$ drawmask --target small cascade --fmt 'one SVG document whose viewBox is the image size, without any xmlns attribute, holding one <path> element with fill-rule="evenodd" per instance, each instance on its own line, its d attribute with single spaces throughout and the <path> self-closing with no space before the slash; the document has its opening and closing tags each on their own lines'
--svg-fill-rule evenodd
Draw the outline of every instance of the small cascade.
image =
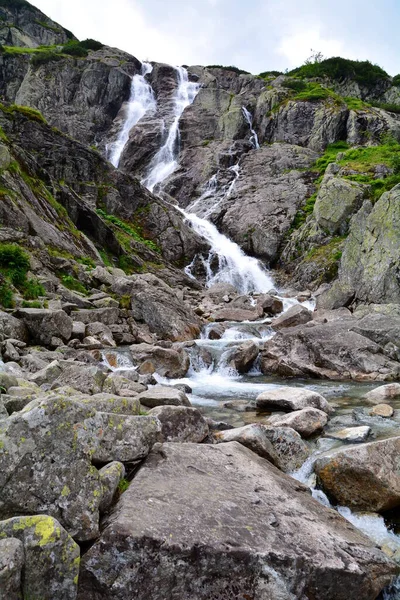
<svg viewBox="0 0 400 600">
<path fill-rule="evenodd" d="M 249 126 L 252 136 L 250 137 L 250 141 L 255 149 L 260 149 L 260 147 L 257 133 L 255 131 L 253 128 L 253 118 L 250 112 L 243 105 L 242 110 L 243 114 Z"/>
<path fill-rule="evenodd" d="M 168 131 L 166 141 L 151 161 L 148 174 L 141 182 L 146 187 L 152 192 L 160 184 L 170 175 L 174 172 L 178 165 L 177 159 L 179 152 L 180 133 L 179 132 L 179 121 L 186 107 L 192 104 L 199 90 L 199 84 L 189 81 L 187 70 L 183 67 L 176 67 L 178 86 L 175 94 L 174 103 L 174 119 Z"/>
<path fill-rule="evenodd" d="M 237 244 L 219 232 L 214 224 L 200 217 L 193 213 L 189 213 L 178 207 L 178 209 L 192 225 L 193 229 L 210 244 L 211 250 L 205 265 L 206 270 L 207 286 L 210 287 L 215 284 L 223 282 L 233 285 L 240 293 L 247 294 L 254 292 L 267 292 L 274 287 L 274 282 L 255 257 L 247 256 Z M 213 272 L 212 263 L 216 257 L 218 261 L 218 269 Z M 186 269 L 187 274 L 193 276 L 189 265 Z"/>
<path fill-rule="evenodd" d="M 228 169 L 234 174 L 234 177 L 230 185 L 226 194 L 226 197 L 229 198 L 234 190 L 235 186 L 240 174 L 240 167 L 239 162 Z"/>
<path fill-rule="evenodd" d="M 129 135 L 131 130 L 146 113 L 156 110 L 156 102 L 153 89 L 144 77 L 151 72 L 153 68 L 151 64 L 147 63 L 142 63 L 142 67 L 141 74 L 134 75 L 132 79 L 130 99 L 128 104 L 127 115 L 122 128 L 115 143 L 111 145 L 109 156 L 110 162 L 117 168 L 119 165 L 122 153 L 129 139 Z"/>
</svg>

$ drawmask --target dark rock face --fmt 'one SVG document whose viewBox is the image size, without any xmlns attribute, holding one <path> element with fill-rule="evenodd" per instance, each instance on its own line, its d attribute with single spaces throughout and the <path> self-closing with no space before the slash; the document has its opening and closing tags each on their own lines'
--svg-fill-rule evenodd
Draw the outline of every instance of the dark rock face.
<svg viewBox="0 0 400 600">
<path fill-rule="evenodd" d="M 325 508 L 312 499 L 304 486 L 280 473 L 266 461 L 236 443 L 214 446 L 187 444 L 165 444 L 152 453 L 114 510 L 100 539 L 83 557 L 79 583 L 79 598 L 116 600 L 135 595 L 136 600 L 162 600 L 171 597 L 207 600 L 211 597 L 253 597 L 261 600 L 286 599 L 345 600 L 353 595 L 361 600 L 373 600 L 394 575 L 395 567 L 372 543 L 333 511 Z M 227 489 L 233 501 L 227 501 Z M 299 546 L 304 550 L 299 558 Z"/>
</svg>

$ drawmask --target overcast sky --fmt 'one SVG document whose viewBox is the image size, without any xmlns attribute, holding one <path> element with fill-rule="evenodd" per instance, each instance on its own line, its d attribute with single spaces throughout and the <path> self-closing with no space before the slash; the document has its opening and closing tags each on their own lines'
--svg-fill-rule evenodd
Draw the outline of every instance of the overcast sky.
<svg viewBox="0 0 400 600">
<path fill-rule="evenodd" d="M 392 75 L 400 73 L 400 54 L 398 50 L 398 34 L 400 23 L 400 0 L 381 0 L 375 3 L 364 0 L 145 0 L 42 0 L 30 1 L 50 17 L 72 31 L 79 39 L 92 38 L 127 51 L 141 60 L 153 60 L 177 65 L 212 64 L 234 65 L 256 74 L 268 70 L 286 70 L 301 65 L 313 50 L 322 52 L 325 57 L 340 55 L 347 58 L 368 60 L 381 66 Z"/>
</svg>

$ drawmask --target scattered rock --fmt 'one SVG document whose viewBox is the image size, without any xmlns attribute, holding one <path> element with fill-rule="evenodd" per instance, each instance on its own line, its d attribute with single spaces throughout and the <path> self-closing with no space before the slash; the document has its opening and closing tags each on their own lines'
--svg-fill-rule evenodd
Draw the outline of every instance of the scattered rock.
<svg viewBox="0 0 400 600">
<path fill-rule="evenodd" d="M 257 300 L 257 305 L 263 309 L 263 313 L 269 316 L 275 316 L 283 311 L 283 303 L 280 299 L 275 297 L 268 294 L 262 294 Z"/>
<path fill-rule="evenodd" d="M 332 408 L 323 396 L 316 392 L 305 388 L 298 388 L 283 386 L 266 391 L 260 394 L 256 399 L 256 405 L 259 410 L 273 410 L 296 411 L 310 407 L 315 408 L 329 414 L 333 412 Z"/>
<path fill-rule="evenodd" d="M 400 437 L 387 439 L 346 448 L 330 453 L 318 459 L 315 464 L 315 470 L 323 485 L 325 491 L 333 497 L 338 504 L 348 506 L 352 509 L 378 512 L 392 509 L 400 505 L 400 466 L 398 458 L 400 450 Z"/>
<path fill-rule="evenodd" d="M 100 512 L 102 513 L 109 509 L 112 503 L 116 491 L 120 482 L 125 475 L 125 467 L 121 462 L 115 461 L 108 464 L 98 471 L 103 490 L 102 499 L 99 508 Z"/>
<path fill-rule="evenodd" d="M 51 389 L 55 389 L 66 386 L 69 386 L 83 393 L 97 394 L 101 392 L 103 387 L 104 382 L 107 376 L 101 369 L 95 366 L 88 366 L 84 363 L 74 362 L 69 365 L 65 365 L 61 374 L 52 384 Z"/>
<path fill-rule="evenodd" d="M 232 354 L 230 355 L 228 360 L 231 365 L 241 374 L 246 373 L 250 370 L 254 362 L 257 358 L 259 353 L 259 347 L 255 342 L 251 341 L 246 341 L 235 348 Z"/>
<path fill-rule="evenodd" d="M 372 404 L 381 404 L 384 400 L 388 400 L 393 399 L 400 397 L 400 383 L 391 383 L 379 387 L 372 390 L 364 395 L 364 399 L 367 403 Z"/>
<path fill-rule="evenodd" d="M 303 437 L 307 438 L 317 432 L 320 432 L 326 424 L 328 420 L 327 414 L 321 410 L 314 408 L 305 408 L 283 416 L 273 416 L 267 422 L 273 426 L 282 427 L 289 427 L 295 430 Z"/>
<path fill-rule="evenodd" d="M 276 330 L 287 328 L 296 327 L 294 326 L 305 324 L 312 320 L 312 313 L 302 305 L 298 304 L 291 307 L 285 313 L 273 320 L 271 326 Z"/>
<path fill-rule="evenodd" d="M 163 441 L 168 442 L 183 442 L 200 443 L 208 436 L 209 430 L 207 422 L 198 409 L 185 406 L 160 406 L 153 409 L 149 412 L 149 416 L 156 417 L 161 423 L 161 430 Z"/>
<path fill-rule="evenodd" d="M 0 540 L 0 583 L 1 597 L 7 600 L 21 600 L 22 596 L 22 570 L 25 562 L 24 549 L 22 542 L 16 538 L 11 537 Z"/>
<path fill-rule="evenodd" d="M 130 350 L 134 364 L 139 366 L 139 373 L 143 374 L 156 372 L 163 377 L 174 378 L 181 378 L 185 376 L 190 366 L 190 360 L 188 354 L 184 349 L 179 347 L 173 348 L 164 348 L 143 343 L 130 346 Z"/>
<path fill-rule="evenodd" d="M 16 314 L 23 321 L 27 328 L 33 342 L 39 344 L 46 346 L 52 346 L 52 338 L 59 338 L 64 342 L 68 342 L 72 334 L 72 319 L 62 310 L 56 310 L 27 308 L 25 309 L 19 309 Z"/>
<path fill-rule="evenodd" d="M 390 405 L 386 404 L 378 404 L 373 407 L 369 413 L 372 416 L 378 416 L 386 418 L 389 418 L 393 416 L 394 412 L 394 410 Z"/>
<path fill-rule="evenodd" d="M 336 431 L 331 431 L 326 433 L 326 436 L 335 439 L 352 443 L 356 443 L 363 442 L 367 439 L 372 429 L 368 426 L 360 426 L 358 427 L 351 427 Z"/>
<path fill-rule="evenodd" d="M 137 399 L 146 407 L 153 408 L 160 406 L 172 405 L 175 406 L 191 406 L 190 402 L 185 393 L 173 387 L 163 386 L 157 386 L 138 395 Z"/>
</svg>

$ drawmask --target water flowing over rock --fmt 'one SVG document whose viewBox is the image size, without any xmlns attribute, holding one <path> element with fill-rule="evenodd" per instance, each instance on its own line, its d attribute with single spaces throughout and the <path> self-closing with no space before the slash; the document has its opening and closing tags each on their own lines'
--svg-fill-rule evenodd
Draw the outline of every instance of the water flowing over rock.
<svg viewBox="0 0 400 600">
<path fill-rule="evenodd" d="M 309 495 L 305 486 L 282 474 L 266 461 L 236 443 L 221 444 L 216 446 L 165 444 L 151 454 L 117 505 L 100 538 L 83 557 L 79 588 L 79 599 L 122 599 L 134 593 L 137 599 L 177 597 L 198 600 L 220 597 L 251 595 L 260 599 L 281 598 L 286 600 L 312 596 L 317 600 L 346 600 L 352 595 L 360 600 L 372 600 L 393 577 L 396 567 L 372 543 L 335 512 L 320 505 Z M 303 550 L 302 569 L 299 569 L 299 544 Z M 153 576 L 147 577 L 150 568 Z"/>
</svg>

